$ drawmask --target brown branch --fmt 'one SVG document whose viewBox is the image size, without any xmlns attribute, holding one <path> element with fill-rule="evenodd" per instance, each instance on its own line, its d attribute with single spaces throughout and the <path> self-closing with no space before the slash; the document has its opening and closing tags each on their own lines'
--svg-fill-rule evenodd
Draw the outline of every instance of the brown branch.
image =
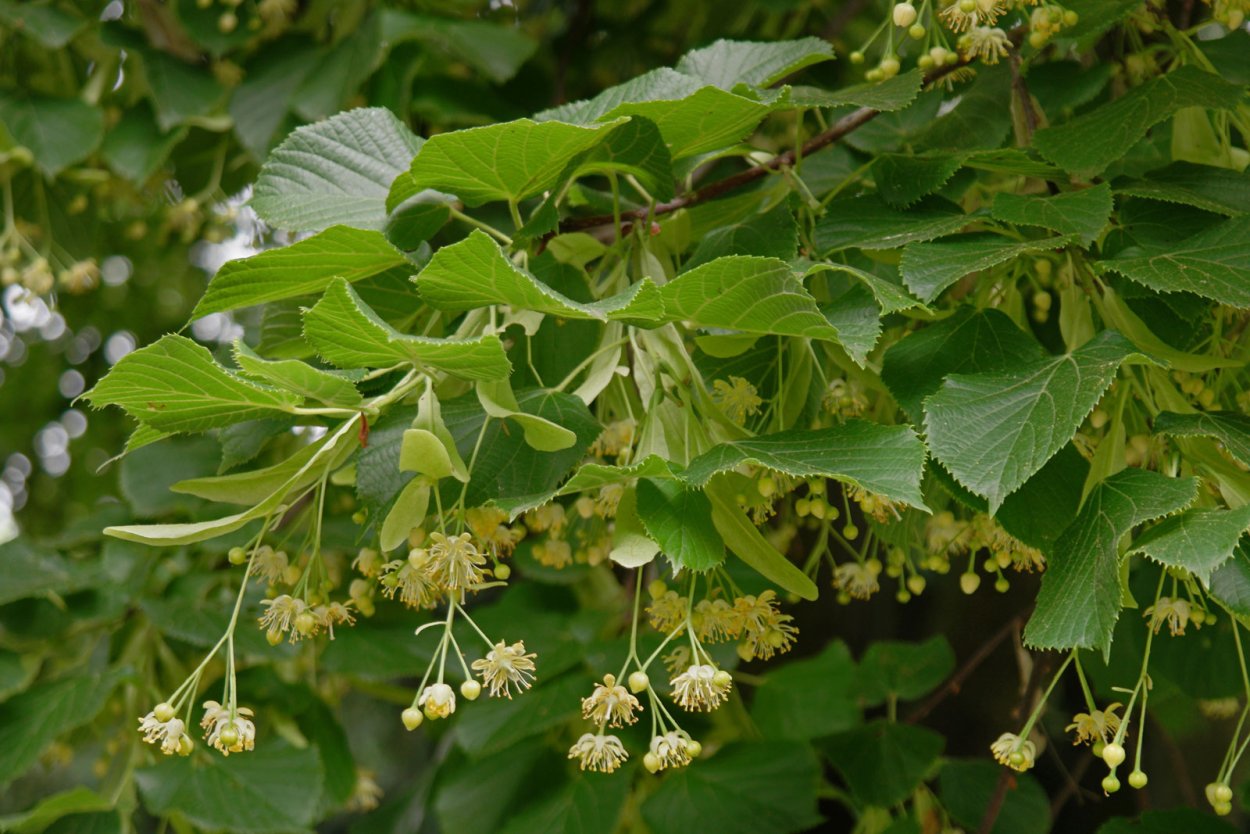
<svg viewBox="0 0 1250 834">
<path fill-rule="evenodd" d="M 976 834 L 990 834 L 1005 802 L 1008 790 L 1015 786 L 1016 782 L 1013 772 L 1008 768 L 1002 767 L 994 791 L 986 807 Z"/>
<path fill-rule="evenodd" d="M 905 720 L 909 724 L 918 723 L 926 717 L 949 696 L 959 692 L 967 678 L 971 676 L 976 670 L 997 648 L 1008 637 L 1021 628 L 1027 616 L 1027 612 L 1016 615 L 1011 619 L 975 651 L 947 681 L 909 714 Z"/>
</svg>

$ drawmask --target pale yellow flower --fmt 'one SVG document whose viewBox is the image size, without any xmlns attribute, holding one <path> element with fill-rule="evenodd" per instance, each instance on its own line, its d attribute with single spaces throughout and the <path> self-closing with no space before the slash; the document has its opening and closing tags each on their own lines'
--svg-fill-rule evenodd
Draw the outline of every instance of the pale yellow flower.
<svg viewBox="0 0 1250 834">
<path fill-rule="evenodd" d="M 758 395 L 756 388 L 747 380 L 741 377 L 730 376 L 728 382 L 721 380 L 714 380 L 711 398 L 732 421 L 740 425 L 744 424 L 747 417 L 758 413 L 763 401 Z"/>
<path fill-rule="evenodd" d="M 428 686 L 423 690 L 418 700 L 418 706 L 422 708 L 426 716 L 431 719 L 445 718 L 455 712 L 456 704 L 455 694 L 451 687 L 444 683 L 437 683 Z"/>
<path fill-rule="evenodd" d="M 602 684 L 596 684 L 591 696 L 582 699 L 582 713 L 584 718 L 600 726 L 619 727 L 637 722 L 636 712 L 642 709 L 640 702 L 623 686 L 618 683 L 614 675 L 605 673 Z"/>
<path fill-rule="evenodd" d="M 1078 713 L 1073 716 L 1073 723 L 1066 727 L 1064 731 L 1075 731 L 1074 745 L 1089 744 L 1099 740 L 1105 743 L 1118 731 L 1122 719 L 1116 714 L 1116 710 L 1121 709 L 1122 705 L 1118 702 L 1110 704 L 1105 710 L 1094 710 L 1089 713 Z"/>
<path fill-rule="evenodd" d="M 1192 609 L 1190 603 L 1183 599 L 1167 597 L 1159 597 L 1155 604 L 1146 609 L 1143 616 L 1149 618 L 1149 626 L 1157 635 L 1165 621 L 1172 636 L 1182 636 L 1192 617 Z"/>
<path fill-rule="evenodd" d="M 501 640 L 489 651 L 484 659 L 475 660 L 472 664 L 472 669 L 477 672 L 489 689 L 490 697 L 512 697 L 511 686 L 515 686 L 519 692 L 530 688 L 534 678 L 536 653 L 526 653 L 523 641 L 519 641 L 509 646 Z"/>
<path fill-rule="evenodd" d="M 718 670 L 707 664 L 694 664 L 669 682 L 673 688 L 672 696 L 678 705 L 689 711 L 711 711 L 716 709 L 727 697 L 731 687 L 731 678 L 728 673 Z"/>
<path fill-rule="evenodd" d="M 570 749 L 568 759 L 578 759 L 581 769 L 595 772 L 610 773 L 616 770 L 628 757 L 628 753 L 617 737 L 600 734 L 587 733 L 582 735 Z"/>
<path fill-rule="evenodd" d="M 691 757 L 689 747 L 691 739 L 684 731 L 673 731 L 653 737 L 650 743 L 649 752 L 655 757 L 656 769 L 660 770 L 672 767 L 681 767 L 690 763 Z"/>
<path fill-rule="evenodd" d="M 249 720 L 253 715 L 253 711 L 242 707 L 230 708 L 210 699 L 203 704 L 205 714 L 201 722 L 207 743 L 225 755 L 254 749 L 255 729 L 253 722 Z"/>
<path fill-rule="evenodd" d="M 1022 740 L 1015 733 L 1003 733 L 991 746 L 992 755 L 999 763 L 1019 772 L 1023 772 L 1033 767 L 1036 754 L 1036 747 L 1032 741 Z"/>
</svg>

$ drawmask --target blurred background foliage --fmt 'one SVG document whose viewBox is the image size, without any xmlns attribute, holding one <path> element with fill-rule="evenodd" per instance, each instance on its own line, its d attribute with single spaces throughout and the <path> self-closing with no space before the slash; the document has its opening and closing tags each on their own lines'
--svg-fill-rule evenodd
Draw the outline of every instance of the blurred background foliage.
<svg viewBox="0 0 1250 834">
<path fill-rule="evenodd" d="M 154 653 L 175 667 L 220 635 L 229 608 L 229 592 L 210 569 L 232 541 L 208 551 L 152 552 L 97 532 L 117 519 L 193 513 L 200 503 L 165 488 L 178 479 L 215 471 L 220 456 L 215 440 L 181 441 L 107 466 L 130 432 L 118 411 L 89 413 L 73 400 L 134 347 L 182 328 L 216 265 L 275 241 L 242 207 L 264 156 L 297 126 L 360 105 L 386 106 L 420 135 L 519 117 L 600 91 L 721 37 L 769 40 L 809 35 L 827 38 L 845 56 L 882 20 L 887 4 L 861 0 L 443 0 L 443 2 L 376 2 L 372 0 L 0 2 L 0 182 L 4 183 L 5 247 L 14 252 L 0 316 L 0 540 L 20 536 L 0 562 L 0 826 L 16 830 L 608 831 L 623 809 L 627 821 L 665 831 L 801 830 L 828 814 L 830 831 L 849 824 L 836 800 L 816 792 L 819 764 L 805 741 L 820 736 L 827 756 L 845 762 L 843 780 L 889 805 L 909 795 L 941 753 L 950 758 L 934 786 L 953 818 L 972 831 L 1000 775 L 984 754 L 1015 702 L 1019 649 L 996 652 L 962 697 L 917 707 L 970 654 L 1031 604 L 1035 580 L 1021 578 L 1009 593 L 970 601 L 948 582 L 905 608 L 884 597 L 851 607 L 801 605 L 793 610 L 804 635 L 837 635 L 803 642 L 734 720 L 759 729 L 740 747 L 631 796 L 629 779 L 565 779 L 566 762 L 545 746 L 526 741 L 567 721 L 586 675 L 571 668 L 602 669 L 621 641 L 603 642 L 605 626 L 621 618 L 615 586 L 580 565 L 558 574 L 529 561 L 522 546 L 518 564 L 533 579 L 481 609 L 485 625 L 523 618 L 549 683 L 522 701 L 477 704 L 450 731 L 399 734 L 396 704 L 409 698 L 395 674 L 419 673 L 429 659 L 399 606 L 386 606 L 365 627 L 344 630 L 318 659 L 319 692 L 304 668 L 259 665 L 246 671 L 248 686 L 284 738 L 254 753 L 198 768 L 190 759 L 159 761 L 156 768 L 132 754 L 141 698 L 109 698 L 128 659 Z M 1182 764 L 1218 758 L 1217 731 L 1197 719 L 1197 697 L 1224 698 L 1237 692 L 1235 670 L 1189 669 L 1183 650 L 1159 659 L 1153 800 L 1161 806 L 1198 803 L 1203 779 Z M 1054 831 L 1093 831 L 1103 819 L 1136 813 L 1140 792 L 1096 802 L 1050 769 L 1011 792 L 995 832 L 1048 831 L 1052 806 L 1059 813 Z M 204 317 L 189 326 L 199 341 L 226 344 L 260 324 L 246 317 Z M 1245 71 L 1250 40 L 1239 35 L 1211 49 L 1228 78 Z M 926 727 L 861 722 L 888 703 L 925 711 Z M 1227 831 L 1208 816 L 1161 817 L 1146 831 Z M 860 80 L 846 61 L 831 62 L 808 74 L 829 89 Z M 347 513 L 334 517 L 326 539 L 347 552 L 357 544 Z M 53 292 L 28 295 L 24 273 L 40 257 Z M 295 650 L 264 646 L 260 632 L 246 629 L 242 653 L 274 652 L 290 661 Z M 1061 85 L 1049 92 L 1077 107 L 1100 94 Z M 849 150 L 829 170 L 843 175 L 871 157 Z M 1126 617 L 1116 645 L 1130 647 L 1142 632 Z M 846 751 L 883 749 L 885 758 L 860 761 Z M 109 656 L 123 660 L 121 673 L 105 668 Z"/>
</svg>

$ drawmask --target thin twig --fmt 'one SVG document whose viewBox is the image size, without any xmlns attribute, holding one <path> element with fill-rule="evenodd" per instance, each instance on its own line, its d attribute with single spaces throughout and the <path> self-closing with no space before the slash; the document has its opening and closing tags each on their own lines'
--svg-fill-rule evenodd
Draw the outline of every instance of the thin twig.
<svg viewBox="0 0 1250 834">
<path fill-rule="evenodd" d="M 950 678 L 907 716 L 906 723 L 912 724 L 920 722 L 948 697 L 959 692 L 967 678 L 971 676 L 976 670 L 1008 637 L 1021 628 L 1028 612 L 1017 615 L 1004 624 L 1001 628 L 976 650 Z"/>
<path fill-rule="evenodd" d="M 1002 809 L 1008 791 L 1017 785 L 1013 771 L 1004 767 L 1001 772 L 993 794 L 987 804 L 977 830 L 977 834 L 990 834 Z M 1053 656 L 1043 654 L 1033 665 L 1024 695 L 1014 710 L 1013 715 L 1017 720 L 1027 711 L 1031 709 L 1041 690 L 1043 681 L 1049 676 L 1053 668 Z"/>
</svg>

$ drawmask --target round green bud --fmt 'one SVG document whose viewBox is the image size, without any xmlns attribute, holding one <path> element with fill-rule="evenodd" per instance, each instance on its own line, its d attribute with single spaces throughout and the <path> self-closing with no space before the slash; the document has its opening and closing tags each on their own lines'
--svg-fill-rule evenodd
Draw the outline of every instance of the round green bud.
<svg viewBox="0 0 1250 834">
<path fill-rule="evenodd" d="M 496 579 L 505 581 L 509 579 L 511 574 L 511 567 L 505 564 L 499 564 L 494 568 L 493 572 Z"/>
<path fill-rule="evenodd" d="M 959 0 L 959 9 L 966 14 L 974 13 L 977 9 L 977 0 Z"/>
<path fill-rule="evenodd" d="M 1104 746 L 1101 756 L 1103 760 L 1109 767 L 1114 768 L 1122 764 L 1126 757 L 1125 749 L 1119 744 L 1115 742 L 1111 742 Z"/>
<path fill-rule="evenodd" d="M 410 706 L 401 713 L 401 720 L 407 730 L 412 731 L 421 725 L 424 720 L 424 716 L 420 710 Z"/>
<path fill-rule="evenodd" d="M 668 590 L 666 583 L 661 579 L 654 579 L 648 586 L 648 594 L 653 599 L 657 599 L 663 596 Z"/>
<path fill-rule="evenodd" d="M 917 23 L 908 28 L 908 35 L 914 40 L 920 40 L 924 38 L 927 33 L 926 28 L 922 25 Z"/>
<path fill-rule="evenodd" d="M 222 745 L 228 748 L 232 748 L 239 743 L 240 738 L 238 730 L 231 724 L 222 729 L 219 735 L 219 739 Z"/>
<path fill-rule="evenodd" d="M 905 604 L 909 602 L 911 598 L 910 592 L 905 588 L 899 588 L 895 595 L 896 601 L 901 604 Z"/>
<path fill-rule="evenodd" d="M 1091 752 L 1097 758 L 1101 759 L 1106 743 L 1100 740 L 1093 744 Z"/>
<path fill-rule="evenodd" d="M 864 52 L 856 50 L 850 54 L 849 59 L 853 65 L 857 65 L 862 64 L 865 59 Z"/>
<path fill-rule="evenodd" d="M 1231 803 L 1233 796 L 1233 792 L 1230 786 L 1224 783 L 1219 783 L 1214 790 L 1214 794 L 1218 803 Z"/>
<path fill-rule="evenodd" d="M 461 694 L 467 701 L 474 701 L 480 696 L 482 688 L 480 683 L 472 678 L 463 682 L 460 687 Z"/>
<path fill-rule="evenodd" d="M 685 745 L 687 754 L 693 759 L 696 759 L 700 756 L 703 749 L 701 743 L 692 739 L 687 741 Z"/>
<path fill-rule="evenodd" d="M 352 514 L 351 519 L 355 524 L 360 525 L 364 524 L 367 519 L 367 510 L 361 509 Z"/>
<path fill-rule="evenodd" d="M 920 69 L 925 70 L 931 69 L 934 65 L 934 60 L 929 54 L 923 54 L 917 60 L 917 65 Z"/>
<path fill-rule="evenodd" d="M 657 755 L 651 752 L 647 752 L 643 758 L 643 762 L 644 766 L 648 772 L 653 774 L 658 772 L 661 768 L 662 764 L 661 761 Z"/>
<path fill-rule="evenodd" d="M 960 575 L 960 587 L 963 593 L 967 595 L 973 595 L 977 590 L 981 582 L 981 577 L 976 573 L 969 571 Z"/>
<path fill-rule="evenodd" d="M 302 635 L 306 636 L 312 633 L 315 629 L 317 625 L 317 620 L 315 616 L 309 612 L 306 611 L 301 613 L 295 618 L 294 625 L 297 631 Z"/>
<path fill-rule="evenodd" d="M 164 723 L 173 719 L 176 713 L 172 705 L 166 702 L 163 702 L 156 705 L 152 712 L 157 721 Z"/>
<path fill-rule="evenodd" d="M 718 670 L 714 675 L 712 681 L 713 685 L 719 688 L 729 687 L 732 683 L 732 676 L 728 671 L 722 670 Z"/>
<path fill-rule="evenodd" d="M 1147 774 L 1140 770 L 1134 770 L 1128 777 L 1128 784 L 1135 789 L 1140 789 L 1145 787 L 1148 781 Z"/>
<path fill-rule="evenodd" d="M 185 757 L 192 753 L 195 745 L 193 739 L 188 735 L 184 733 L 179 739 L 178 748 L 178 754 Z"/>
<path fill-rule="evenodd" d="M 895 77 L 901 69 L 901 65 L 899 61 L 896 57 L 890 56 L 883 59 L 879 66 L 883 79 L 889 79 Z"/>
<path fill-rule="evenodd" d="M 1114 774 L 1109 774 L 1100 782 L 1105 793 L 1112 794 L 1118 791 L 1121 786 L 1120 782 Z"/>
<path fill-rule="evenodd" d="M 628 686 L 631 691 L 636 694 L 640 693 L 648 689 L 649 685 L 649 677 L 644 671 L 638 670 L 629 675 L 628 680 Z"/>
<path fill-rule="evenodd" d="M 858 538 L 859 532 L 858 528 L 853 524 L 849 523 L 842 529 L 843 536 L 849 541 L 853 541 Z"/>
<path fill-rule="evenodd" d="M 1071 27 L 1076 25 L 1079 20 L 1079 15 L 1076 11 L 1066 10 L 1063 15 L 1063 22 L 1066 27 Z"/>
<path fill-rule="evenodd" d="M 236 546 L 229 549 L 227 556 L 230 564 L 237 565 L 243 565 L 247 560 L 246 552 L 243 547 Z"/>
<path fill-rule="evenodd" d="M 283 633 L 276 629 L 271 629 L 266 632 L 266 639 L 270 646 L 277 646 L 283 639 Z"/>
<path fill-rule="evenodd" d="M 869 81 L 874 83 L 883 80 L 884 76 L 883 72 L 878 67 L 870 70 L 865 74 L 865 78 Z"/>
<path fill-rule="evenodd" d="M 925 589 L 927 583 L 925 577 L 918 574 L 909 577 L 906 582 L 908 590 L 915 595 L 921 594 Z"/>
<path fill-rule="evenodd" d="M 1040 49 L 1044 47 L 1049 40 L 1049 34 L 1039 31 L 1034 31 L 1029 34 L 1028 39 L 1029 45 L 1036 49 Z"/>
<path fill-rule="evenodd" d="M 1000 593 L 1004 593 L 1008 591 L 1010 587 L 1010 583 L 1005 576 L 999 576 L 995 583 L 995 590 Z"/>
</svg>

